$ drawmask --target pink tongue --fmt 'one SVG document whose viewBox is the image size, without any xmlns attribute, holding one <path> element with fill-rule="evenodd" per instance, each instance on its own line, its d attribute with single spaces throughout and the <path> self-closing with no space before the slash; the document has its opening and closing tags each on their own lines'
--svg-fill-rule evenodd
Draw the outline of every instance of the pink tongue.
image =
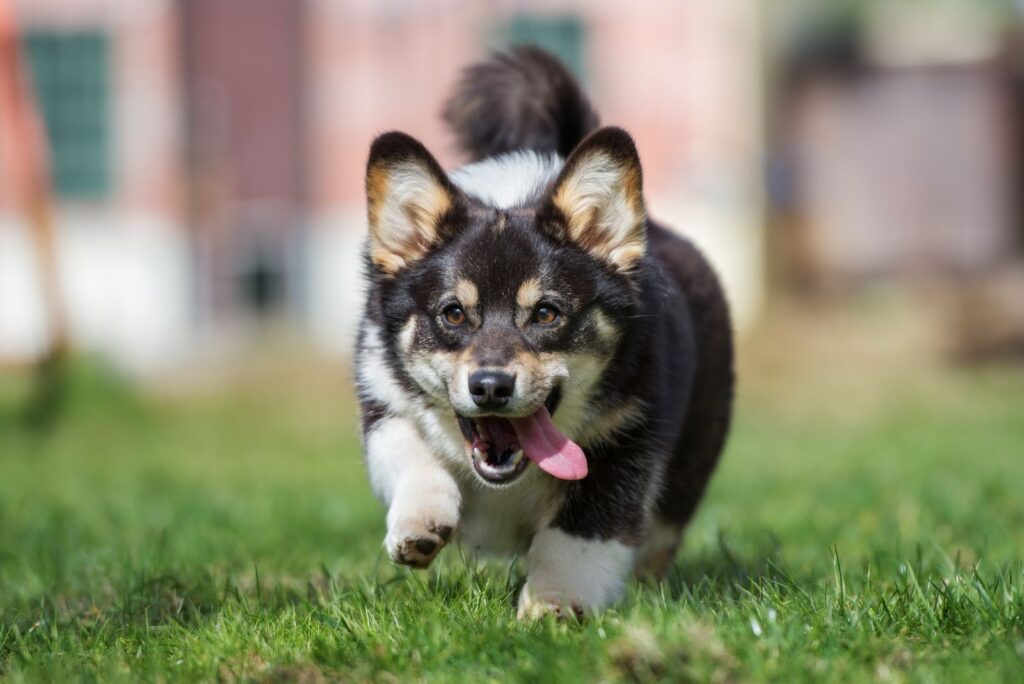
<svg viewBox="0 0 1024 684">
<path fill-rule="evenodd" d="M 586 477 L 588 468 L 585 454 L 581 448 L 558 431 L 551 419 L 550 413 L 542 406 L 538 411 L 526 418 L 512 418 L 511 422 L 526 457 L 536 462 L 540 468 L 557 478 L 567 480 L 577 480 Z"/>
</svg>

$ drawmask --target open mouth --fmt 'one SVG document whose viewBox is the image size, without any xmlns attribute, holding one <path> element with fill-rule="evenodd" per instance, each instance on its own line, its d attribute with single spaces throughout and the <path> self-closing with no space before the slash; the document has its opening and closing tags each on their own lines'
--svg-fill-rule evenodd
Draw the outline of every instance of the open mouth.
<svg viewBox="0 0 1024 684">
<path fill-rule="evenodd" d="M 456 414 L 461 431 L 467 443 L 475 470 L 482 479 L 493 484 L 508 484 L 520 476 L 532 459 L 540 468 L 559 479 L 572 480 L 584 478 L 587 472 L 586 458 L 581 448 L 559 432 L 550 418 L 557 408 L 560 393 L 556 389 L 548 398 L 543 406 L 530 416 L 509 418 L 493 415 L 472 418 Z"/>
<path fill-rule="evenodd" d="M 510 482 L 519 477 L 525 469 L 527 462 L 511 421 L 507 419 L 493 416 L 488 416 L 475 419 L 467 419 L 471 425 L 471 434 L 470 438 L 473 464 L 476 471 L 485 481 L 498 484 Z"/>
</svg>

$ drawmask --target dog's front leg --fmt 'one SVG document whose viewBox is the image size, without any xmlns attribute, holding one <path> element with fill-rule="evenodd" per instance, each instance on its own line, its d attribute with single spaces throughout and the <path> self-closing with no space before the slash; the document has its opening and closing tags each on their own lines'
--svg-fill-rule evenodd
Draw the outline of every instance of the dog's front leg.
<svg viewBox="0 0 1024 684">
<path fill-rule="evenodd" d="M 534 536 L 528 554 L 527 581 L 520 595 L 518 614 L 521 619 L 552 613 L 562 616 L 598 610 L 619 599 L 634 568 L 640 543 L 644 539 L 651 479 L 658 473 L 659 453 L 646 447 L 630 451 L 593 449 L 588 451 L 589 473 L 585 479 L 565 484 L 560 508 L 549 525 Z"/>
<path fill-rule="evenodd" d="M 528 579 L 519 596 L 518 615 L 519 619 L 533 619 L 549 613 L 562 617 L 572 614 L 580 618 L 584 612 L 600 609 L 620 598 L 633 566 L 636 550 L 618 541 L 583 537 L 568 533 L 556 527 L 550 527 L 539 532 L 534 538 L 528 553 Z"/>
<path fill-rule="evenodd" d="M 388 508 L 387 519 L 387 533 L 384 543 L 391 561 L 419 568 L 427 568 L 458 526 L 461 494 L 456 482 L 427 445 L 411 422 L 401 417 L 389 417 L 374 425 L 365 438 L 368 469 L 374 490 Z"/>
</svg>

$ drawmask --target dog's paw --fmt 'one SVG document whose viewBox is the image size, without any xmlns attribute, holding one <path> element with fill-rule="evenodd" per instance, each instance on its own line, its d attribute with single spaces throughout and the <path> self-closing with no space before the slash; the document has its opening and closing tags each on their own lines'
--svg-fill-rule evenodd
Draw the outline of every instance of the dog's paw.
<svg viewBox="0 0 1024 684">
<path fill-rule="evenodd" d="M 517 615 L 518 620 L 536 620 L 548 615 L 553 615 L 560 620 L 571 620 L 580 621 L 584 618 L 586 611 L 580 602 L 575 601 L 564 595 L 536 595 L 531 590 L 529 582 L 523 588 L 519 597 Z"/>
<path fill-rule="evenodd" d="M 420 569 L 427 568 L 454 533 L 454 525 L 443 523 L 414 521 L 396 524 L 389 532 L 385 540 L 385 546 L 391 559 L 394 563 L 406 565 Z"/>
</svg>

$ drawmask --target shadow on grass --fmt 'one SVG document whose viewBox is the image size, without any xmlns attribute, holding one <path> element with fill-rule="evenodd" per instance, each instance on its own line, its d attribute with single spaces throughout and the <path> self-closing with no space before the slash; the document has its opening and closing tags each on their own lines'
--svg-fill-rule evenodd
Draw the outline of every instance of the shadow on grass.
<svg viewBox="0 0 1024 684">
<path fill-rule="evenodd" d="M 489 562 L 462 554 L 460 558 L 426 574 L 390 566 L 381 554 L 375 567 L 362 573 L 341 575 L 325 568 L 305 576 L 262 576 L 257 568 L 247 573 L 222 573 L 210 568 L 169 570 L 120 581 L 89 591 L 49 592 L 11 602 L 0 618 L 0 630 L 24 635 L 52 625 L 71 628 L 80 633 L 98 632 L 108 628 L 144 628 L 168 625 L 193 626 L 229 609 L 267 616 L 290 610 L 309 611 L 322 614 L 321 608 L 352 600 L 364 606 L 413 600 L 423 592 L 444 603 L 469 604 L 486 595 L 509 604 L 511 610 L 525 577 L 521 561 Z M 797 591 L 797 583 L 782 568 L 779 541 L 767 534 L 749 550 L 739 554 L 721 537 L 718 546 L 678 560 L 660 586 L 643 591 L 660 591 L 672 602 L 737 600 L 772 584 L 776 590 Z"/>
<path fill-rule="evenodd" d="M 35 367 L 17 372 L 18 378 L 4 377 L 9 387 L 17 387 L 17 391 L 7 390 L 0 399 L 0 430 L 21 430 L 31 434 L 40 434 L 48 432 L 55 426 L 64 408 L 68 374 L 65 364 L 55 360 L 47 360 Z"/>
<path fill-rule="evenodd" d="M 239 576 L 232 574 L 218 576 L 214 571 L 203 570 L 198 572 L 175 574 L 167 572 L 139 578 L 129 583 L 128 589 L 116 589 L 111 584 L 89 591 L 50 592 L 17 601 L 7 607 L 0 618 L 0 664 L 9 656 L 44 648 L 51 634 L 70 631 L 80 639 L 167 626 L 194 627 L 228 611 L 267 616 L 298 608 L 313 610 L 336 597 L 335 580 L 326 572 L 307 578 L 286 578 L 262 579 L 257 571 L 253 575 Z"/>
<path fill-rule="evenodd" d="M 799 577 L 787 570 L 781 554 L 782 542 L 772 533 L 767 531 L 757 536 L 743 540 L 746 548 L 738 551 L 724 535 L 719 534 L 717 547 L 700 550 L 694 555 L 684 553 L 670 568 L 659 589 L 670 599 L 675 601 L 698 600 L 737 600 L 752 593 L 759 594 L 770 585 L 774 591 L 799 591 L 810 586 L 817 580 L 813 577 Z"/>
<path fill-rule="evenodd" d="M 45 437 L 58 429 L 63 421 L 84 414 L 137 415 L 141 413 L 143 403 L 125 380 L 113 369 L 102 362 L 92 358 L 60 355 L 46 360 L 36 366 L 4 376 L 6 388 L 0 395 L 0 432 L 16 433 L 31 437 Z"/>
</svg>

